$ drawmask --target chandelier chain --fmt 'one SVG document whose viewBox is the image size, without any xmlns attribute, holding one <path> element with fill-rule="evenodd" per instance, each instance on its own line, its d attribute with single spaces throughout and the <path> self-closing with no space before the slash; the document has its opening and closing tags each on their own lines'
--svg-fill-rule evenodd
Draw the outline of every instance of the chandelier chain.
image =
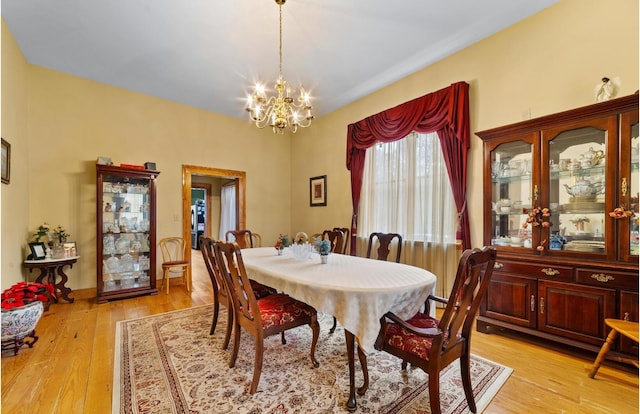
<svg viewBox="0 0 640 414">
<path fill-rule="evenodd" d="M 295 133 L 299 127 L 305 128 L 310 126 L 314 118 L 310 101 L 310 94 L 301 87 L 297 99 L 291 98 L 291 90 L 287 85 L 283 75 L 283 40 L 282 6 L 287 0 L 274 0 L 279 6 L 279 75 L 274 86 L 277 95 L 268 96 L 263 85 L 257 82 L 254 91 L 247 99 L 246 110 L 249 114 L 251 120 L 258 128 L 271 127 L 274 133 L 282 133 L 286 130 Z"/>
</svg>

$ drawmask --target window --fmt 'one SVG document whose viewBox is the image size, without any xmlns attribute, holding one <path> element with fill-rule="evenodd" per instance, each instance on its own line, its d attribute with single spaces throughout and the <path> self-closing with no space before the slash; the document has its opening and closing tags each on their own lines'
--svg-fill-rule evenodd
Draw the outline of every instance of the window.
<svg viewBox="0 0 640 414">
<path fill-rule="evenodd" d="M 371 232 L 396 232 L 403 235 L 403 242 L 401 262 L 427 269 L 437 275 L 436 294 L 447 298 L 453 285 L 459 257 L 456 242 L 456 228 L 457 212 L 448 175 L 437 133 L 425 134 L 411 133 L 407 138 L 388 143 L 378 144 L 367 149 L 366 154 L 359 212 L 358 252 L 366 251 L 368 236 Z"/>
<path fill-rule="evenodd" d="M 457 212 L 437 133 L 421 134 L 413 132 L 407 138 L 388 143 L 380 143 L 369 148 L 366 153 L 359 217 L 359 233 L 364 236 L 376 231 L 401 233 L 406 241 L 419 241 L 440 244 L 456 244 L 456 224 Z"/>
</svg>

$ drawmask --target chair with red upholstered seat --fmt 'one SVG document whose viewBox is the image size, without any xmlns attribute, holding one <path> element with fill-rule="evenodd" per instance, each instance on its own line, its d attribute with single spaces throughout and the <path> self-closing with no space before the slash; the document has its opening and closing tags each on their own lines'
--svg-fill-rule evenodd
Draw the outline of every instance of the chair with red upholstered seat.
<svg viewBox="0 0 640 414">
<path fill-rule="evenodd" d="M 216 259 L 213 248 L 214 240 L 208 237 L 200 236 L 200 242 L 202 255 L 212 283 L 214 304 L 214 310 L 212 323 L 210 331 L 210 335 L 214 335 L 217 325 L 220 304 L 226 307 L 228 312 L 227 329 L 223 349 L 227 349 L 230 340 L 233 323 L 233 308 L 230 304 L 229 299 L 229 295 L 225 286 L 220 267 Z M 250 280 L 255 296 L 259 299 L 278 292 L 274 289 L 253 280 Z M 286 343 L 283 332 L 282 340 L 283 344 Z"/>
<path fill-rule="evenodd" d="M 264 338 L 303 325 L 309 325 L 312 330 L 312 340 L 310 352 L 310 357 L 314 367 L 320 366 L 315 357 L 315 350 L 319 334 L 319 324 L 317 320 L 317 313 L 314 308 L 285 294 L 277 294 L 257 299 L 247 276 L 240 247 L 235 243 L 214 242 L 213 246 L 217 261 L 221 268 L 234 311 L 235 326 L 233 350 L 229 366 L 233 369 L 238 355 L 241 327 L 255 337 L 255 354 L 253 378 L 250 388 L 250 394 L 255 394 L 261 374 L 264 348 Z"/>
<path fill-rule="evenodd" d="M 381 320 L 381 330 L 375 346 L 379 350 L 383 350 L 402 359 L 402 370 L 409 363 L 420 368 L 428 374 L 431 414 L 441 413 L 440 404 L 439 381 L 440 371 L 458 358 L 460 362 L 462 383 L 470 411 L 476 413 L 476 406 L 471 385 L 470 362 L 470 339 L 477 311 L 489 284 L 496 258 L 496 249 L 488 247 L 481 249 L 466 250 L 460 260 L 454 285 L 449 299 L 430 296 L 431 299 L 447 304 L 440 320 L 434 318 L 420 312 L 407 321 L 403 320 L 393 313 L 389 312 Z"/>
</svg>

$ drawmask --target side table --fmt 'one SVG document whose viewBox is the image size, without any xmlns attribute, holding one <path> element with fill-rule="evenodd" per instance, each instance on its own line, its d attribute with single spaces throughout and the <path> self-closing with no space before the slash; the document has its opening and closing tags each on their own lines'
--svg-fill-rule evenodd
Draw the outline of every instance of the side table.
<svg viewBox="0 0 640 414">
<path fill-rule="evenodd" d="M 73 257 L 57 259 L 29 260 L 25 260 L 22 265 L 30 271 L 35 268 L 40 270 L 40 275 L 36 278 L 36 282 L 41 283 L 49 282 L 53 285 L 57 296 L 54 302 L 58 302 L 58 298 L 61 297 L 71 304 L 75 300 L 67 295 L 73 291 L 65 285 L 68 280 L 68 276 L 64 272 L 64 267 L 68 265 L 70 269 L 80 256 L 73 256 Z"/>
</svg>

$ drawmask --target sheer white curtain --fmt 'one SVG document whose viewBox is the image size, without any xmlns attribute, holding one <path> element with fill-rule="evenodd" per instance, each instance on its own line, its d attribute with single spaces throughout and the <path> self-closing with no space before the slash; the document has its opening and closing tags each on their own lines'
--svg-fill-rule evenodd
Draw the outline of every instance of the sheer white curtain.
<svg viewBox="0 0 640 414">
<path fill-rule="evenodd" d="M 220 218 L 220 229 L 219 240 L 225 240 L 225 235 L 227 231 L 236 229 L 236 196 L 235 185 L 222 185 L 220 201 L 221 199 Z"/>
<path fill-rule="evenodd" d="M 401 234 L 404 239 L 401 262 L 425 268 L 438 276 L 437 294 L 448 297 L 457 268 L 458 252 L 456 241 L 456 209 L 449 180 L 437 133 L 421 134 L 413 132 L 404 139 L 389 143 L 380 143 L 369 148 L 366 153 L 365 164 L 359 214 L 359 223 L 358 252 L 365 252 L 369 233 L 374 232 L 396 232 Z"/>
</svg>

